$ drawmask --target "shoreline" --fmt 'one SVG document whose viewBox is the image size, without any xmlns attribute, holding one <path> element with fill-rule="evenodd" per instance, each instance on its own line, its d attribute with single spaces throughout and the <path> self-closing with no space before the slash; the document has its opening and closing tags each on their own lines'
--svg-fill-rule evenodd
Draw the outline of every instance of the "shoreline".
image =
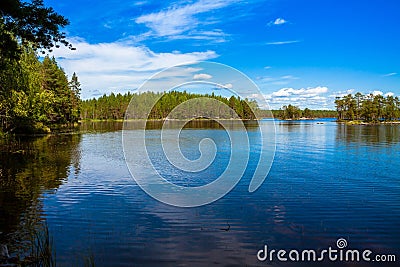
<svg viewBox="0 0 400 267">
<path fill-rule="evenodd" d="M 4 139 L 8 137 L 13 135 L 22 136 L 43 136 L 55 134 L 61 134 L 79 132 L 79 130 L 77 131 L 75 130 L 83 124 L 88 123 L 113 123 L 136 122 L 140 122 L 144 123 L 151 122 L 165 122 L 198 121 L 196 122 L 205 121 L 203 122 L 212 121 L 231 121 L 256 122 L 264 120 L 264 119 L 284 121 L 316 121 L 320 119 L 334 119 L 330 117 L 322 118 L 308 118 L 304 117 L 297 119 L 288 119 L 272 118 L 266 117 L 268 118 L 250 119 L 239 119 L 233 118 L 229 119 L 211 118 L 178 119 L 126 119 L 128 120 L 120 119 L 107 119 L 101 120 L 97 119 L 91 120 L 79 120 L 78 122 L 71 125 L 61 125 L 57 127 L 51 127 L 51 131 L 45 131 L 47 132 L 40 131 L 32 133 L 8 133 L 0 132 L 0 139 Z M 350 125 L 400 125 L 400 121 L 388 121 L 368 122 L 356 120 L 351 121 L 341 120 L 336 120 L 332 122 L 335 122 L 339 124 Z"/>
<path fill-rule="evenodd" d="M 336 124 L 337 123 L 348 125 L 393 125 L 400 124 L 400 121 L 382 121 L 368 122 L 356 120 L 348 121 L 343 121 L 336 120 Z"/>
<path fill-rule="evenodd" d="M 218 120 L 223 121 L 259 121 L 266 118 L 256 119 L 242 119 L 230 118 L 232 119 L 226 118 L 194 118 L 190 119 L 108 119 L 100 120 L 98 119 L 80 120 L 79 123 L 96 122 L 122 122 L 126 121 L 131 122 L 145 122 L 149 121 L 153 122 L 170 121 L 214 121 Z"/>
<path fill-rule="evenodd" d="M 294 119 L 285 119 L 277 117 L 278 118 L 273 118 L 276 119 L 284 121 L 296 121 L 307 120 L 311 120 L 322 119 L 324 118 L 316 118 L 302 117 Z"/>
</svg>

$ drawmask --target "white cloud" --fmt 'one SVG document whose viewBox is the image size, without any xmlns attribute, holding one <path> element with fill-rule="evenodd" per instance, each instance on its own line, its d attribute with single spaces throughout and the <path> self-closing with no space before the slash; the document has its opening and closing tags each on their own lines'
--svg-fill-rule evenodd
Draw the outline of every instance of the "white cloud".
<svg viewBox="0 0 400 267">
<path fill-rule="evenodd" d="M 148 2 L 146 1 L 138 1 L 133 4 L 135 6 L 142 6 L 148 4 Z"/>
<path fill-rule="evenodd" d="M 196 28 L 200 25 L 217 23 L 214 21 L 202 21 L 197 18 L 197 15 L 209 12 L 226 7 L 235 2 L 236 1 L 210 0 L 199 0 L 199 1 L 185 5 L 175 5 L 165 10 L 143 15 L 136 18 L 135 22 L 139 24 L 143 24 L 151 30 L 151 34 L 156 37 L 166 37 L 170 39 L 216 39 L 220 41 L 225 34 L 220 30 L 202 31 L 197 31 Z"/>
<path fill-rule="evenodd" d="M 196 80 L 202 80 L 211 79 L 212 77 L 213 76 L 205 73 L 201 73 L 199 74 L 194 74 L 193 79 Z"/>
<path fill-rule="evenodd" d="M 378 90 L 374 90 L 376 91 L 372 91 L 371 94 L 375 96 L 378 95 L 383 95 L 383 92 Z"/>
<path fill-rule="evenodd" d="M 225 83 L 227 84 L 217 84 L 214 89 L 215 90 L 217 90 L 226 89 L 224 90 L 228 89 L 232 89 L 233 88 L 233 84 L 229 83 Z"/>
<path fill-rule="evenodd" d="M 323 86 L 317 86 L 319 87 L 310 88 L 310 87 L 304 90 L 304 95 L 315 96 L 323 93 L 327 93 L 328 92 L 328 88 Z M 304 89 L 299 89 L 302 90 Z"/>
<path fill-rule="evenodd" d="M 392 96 L 394 96 L 394 93 L 393 92 L 389 92 L 385 94 L 385 97 Z"/>
<path fill-rule="evenodd" d="M 339 97 L 343 97 L 348 95 L 351 94 L 354 96 L 356 92 L 356 90 L 354 89 L 347 89 L 349 90 L 335 92 L 329 95 L 329 97 L 334 98 Z M 360 92 L 365 95 L 369 95 L 371 94 L 374 96 L 378 95 L 382 95 L 386 97 L 389 96 L 394 96 L 394 93 L 392 92 L 383 93 L 382 91 L 376 90 L 374 91 L 373 91 L 366 93 Z"/>
<path fill-rule="evenodd" d="M 394 96 L 394 93 L 392 92 L 382 93 L 384 92 L 377 90 L 375 90 L 369 93 L 372 94 L 374 96 L 381 95 L 386 97 L 389 96 Z"/>
<path fill-rule="evenodd" d="M 393 72 L 391 73 L 389 73 L 382 76 L 384 77 L 388 77 L 397 75 L 399 73 Z"/>
<path fill-rule="evenodd" d="M 273 108 L 279 108 L 283 105 L 292 104 L 304 108 L 304 107 L 325 108 L 329 105 L 328 98 L 324 95 L 330 90 L 324 86 L 319 86 L 315 87 L 312 87 L 296 89 L 292 88 L 283 88 L 270 94 L 263 95 L 268 102 Z"/>
<path fill-rule="evenodd" d="M 230 83 L 226 83 L 228 84 L 224 84 L 223 87 L 228 89 L 232 89 L 233 87 L 234 86 Z"/>
<path fill-rule="evenodd" d="M 286 20 L 281 18 L 277 18 L 274 22 L 275 25 L 279 25 L 287 23 L 287 21 Z"/>
<path fill-rule="evenodd" d="M 112 26 L 108 23 L 106 23 L 102 25 L 104 26 L 104 27 L 108 29 L 112 29 Z"/>
<path fill-rule="evenodd" d="M 267 42 L 266 45 L 280 45 L 289 44 L 298 43 L 301 41 L 297 40 L 292 40 L 288 41 L 281 41 L 271 42 Z"/>
<path fill-rule="evenodd" d="M 311 87 L 298 89 L 288 88 L 283 88 L 277 91 L 272 93 L 272 97 L 285 97 L 294 95 L 298 95 L 306 98 L 310 97 L 314 97 L 320 94 L 327 93 L 329 88 L 325 87 L 319 86 L 317 87 Z"/>
<path fill-rule="evenodd" d="M 280 25 L 285 24 L 288 22 L 284 19 L 282 18 L 278 18 L 273 21 L 271 21 L 267 24 L 270 26 L 275 25 Z"/>
<path fill-rule="evenodd" d="M 98 90 L 101 94 L 113 92 L 125 92 L 138 87 L 155 73 L 165 68 L 184 63 L 206 60 L 217 57 L 217 54 L 213 51 L 182 53 L 176 51 L 169 53 L 157 53 L 144 46 L 135 46 L 128 42 L 120 41 L 108 43 L 91 44 L 80 38 L 71 38 L 71 42 L 76 48 L 75 52 L 65 48 L 55 49 L 53 54 L 69 76 L 75 71 L 82 84 L 82 98 L 94 97 L 93 90 Z M 197 69 L 187 69 L 183 70 L 187 76 L 193 77 L 193 72 L 198 71 Z M 161 88 L 154 88 L 155 90 Z"/>
<path fill-rule="evenodd" d="M 355 89 L 347 89 L 349 90 L 339 91 L 335 92 L 328 96 L 332 98 L 341 97 L 348 96 L 346 95 L 353 94 L 355 91 Z"/>
</svg>

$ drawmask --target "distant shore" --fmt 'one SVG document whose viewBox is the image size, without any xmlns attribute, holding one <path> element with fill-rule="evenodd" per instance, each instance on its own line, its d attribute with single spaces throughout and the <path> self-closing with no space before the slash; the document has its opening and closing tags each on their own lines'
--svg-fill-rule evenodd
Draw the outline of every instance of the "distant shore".
<svg viewBox="0 0 400 267">
<path fill-rule="evenodd" d="M 154 122 L 161 121 L 184 121 L 188 120 L 195 121 L 208 121 L 212 120 L 231 121 L 257 121 L 265 118 L 255 119 L 251 119 L 231 118 L 178 118 L 180 119 L 174 118 L 153 119 L 135 118 L 133 119 L 90 119 L 80 120 L 79 123 L 92 122 L 114 122 L 135 121 L 156 121 Z"/>
<path fill-rule="evenodd" d="M 348 125 L 375 125 L 392 124 L 400 124 L 400 121 L 375 121 L 369 122 L 358 120 L 353 120 L 349 121 L 345 120 L 338 120 L 335 122 Z"/>
<path fill-rule="evenodd" d="M 317 118 L 303 117 L 299 117 L 301 118 L 290 119 L 278 118 L 274 118 L 277 119 L 285 121 L 293 121 L 308 120 L 313 120 L 320 119 L 322 118 Z"/>
</svg>

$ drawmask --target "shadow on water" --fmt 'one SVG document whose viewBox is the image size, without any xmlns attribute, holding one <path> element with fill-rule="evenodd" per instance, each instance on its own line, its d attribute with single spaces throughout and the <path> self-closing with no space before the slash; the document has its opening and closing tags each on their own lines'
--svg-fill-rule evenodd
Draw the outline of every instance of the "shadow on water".
<svg viewBox="0 0 400 267">
<path fill-rule="evenodd" d="M 337 141 L 341 141 L 347 144 L 363 144 L 381 146 L 390 145 L 399 143 L 400 139 L 400 125 L 350 125 L 338 124 L 337 126 L 336 137 Z"/>
<path fill-rule="evenodd" d="M 96 132 L 94 133 L 104 132 L 117 131 L 122 130 L 123 126 L 123 122 L 121 121 L 82 121 L 80 125 L 80 129 L 79 129 L 81 133 L 87 133 Z"/>
<path fill-rule="evenodd" d="M 11 258 L 29 258 L 34 254 L 38 255 L 46 252 L 38 248 L 44 249 L 50 245 L 48 231 L 45 225 L 45 218 L 42 207 L 42 194 L 46 192 L 50 193 L 55 190 L 71 175 L 77 175 L 80 170 L 79 162 L 80 158 L 79 145 L 81 136 L 76 134 L 60 135 L 62 134 L 31 138 L 21 137 L 0 141 L 0 243 L 5 250 L 6 246 Z"/>
<path fill-rule="evenodd" d="M 251 121 L 225 120 L 221 120 L 221 123 L 215 120 L 201 119 L 203 120 L 192 120 L 185 123 L 183 129 L 224 129 L 223 123 L 228 130 L 240 129 L 242 122 L 246 129 L 250 130 L 254 129 L 257 130 L 259 125 L 258 121 Z M 149 121 L 141 120 L 134 120 L 130 121 L 124 121 L 124 129 L 133 130 L 143 129 L 150 130 L 158 130 L 163 128 L 176 129 L 181 128 L 182 121 L 178 120 L 147 120 Z"/>
<path fill-rule="evenodd" d="M 102 132 L 108 132 L 119 131 L 124 128 L 130 130 L 137 130 L 142 129 L 153 130 L 162 129 L 163 127 L 172 128 L 179 128 L 182 122 L 178 120 L 130 120 L 125 122 L 119 121 L 85 121 L 81 123 L 80 128 L 80 133 L 89 133 L 93 132 L 97 133 Z M 218 122 L 214 120 L 192 120 L 186 123 L 184 126 L 185 129 L 224 129 L 224 127 Z M 222 121 L 228 129 L 236 129 L 241 125 L 240 121 L 236 120 L 222 120 Z M 243 124 L 248 130 L 255 129 L 259 126 L 259 122 L 250 120 L 248 121 L 243 121 Z"/>
</svg>

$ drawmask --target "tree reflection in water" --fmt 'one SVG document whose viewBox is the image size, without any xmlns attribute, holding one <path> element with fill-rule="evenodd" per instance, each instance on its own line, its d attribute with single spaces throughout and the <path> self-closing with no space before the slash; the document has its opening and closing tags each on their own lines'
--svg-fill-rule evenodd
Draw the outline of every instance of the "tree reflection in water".
<svg viewBox="0 0 400 267">
<path fill-rule="evenodd" d="M 51 239 L 49 235 L 42 208 L 42 194 L 54 192 L 68 177 L 77 175 L 80 171 L 80 151 L 79 147 L 81 136 L 77 134 L 60 134 L 31 138 L 18 137 L 0 141 L 0 244 L 7 247 L 11 258 L 35 262 L 37 255 L 47 256 L 51 263 Z"/>
</svg>

